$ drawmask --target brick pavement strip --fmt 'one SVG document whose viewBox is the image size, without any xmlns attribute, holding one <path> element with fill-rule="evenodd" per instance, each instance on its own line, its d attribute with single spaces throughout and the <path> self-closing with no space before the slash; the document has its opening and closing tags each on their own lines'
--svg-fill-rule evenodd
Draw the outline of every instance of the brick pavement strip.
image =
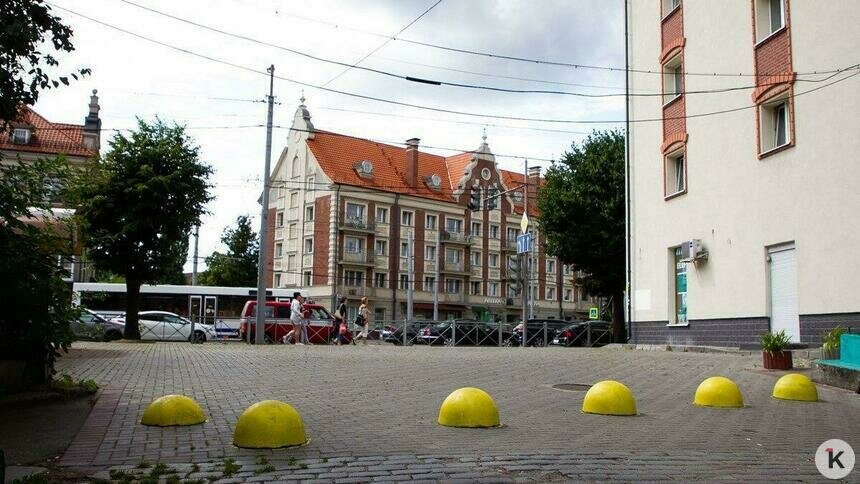
<svg viewBox="0 0 860 484">
<path fill-rule="evenodd" d="M 370 345 L 358 348 L 261 346 L 169 343 L 142 345 L 118 343 L 76 343 L 70 354 L 59 360 L 58 370 L 78 378 L 94 378 L 102 387 L 94 409 L 60 463 L 77 468 L 102 467 L 97 477 L 107 478 L 111 469 L 145 475 L 148 469 L 134 469 L 141 460 L 166 463 L 187 474 L 190 461 L 200 466 L 191 478 L 248 480 L 357 480 L 454 479 L 499 481 L 573 479 L 665 480 L 670 479 L 819 479 L 811 456 L 820 443 L 830 438 L 841 438 L 860 450 L 860 425 L 845 425 L 860 413 L 860 399 L 856 394 L 820 386 L 821 404 L 779 401 L 769 397 L 775 378 L 750 369 L 760 360 L 753 356 L 597 349 L 435 348 Z M 232 431 L 239 414 L 252 403 L 271 398 L 287 401 L 301 413 L 311 442 L 305 447 L 270 450 L 238 449 L 232 445 Z M 504 427 L 496 429 L 451 429 L 435 424 L 439 404 L 454 388 L 473 385 L 487 390 L 497 401 Z M 552 390 L 553 383 L 590 383 L 609 378 L 622 381 L 634 391 L 641 415 L 627 418 L 583 414 L 579 411 L 584 393 Z M 149 401 L 168 393 L 182 393 L 197 399 L 209 417 L 201 426 L 174 428 L 141 427 L 138 420 Z M 693 391 L 704 378 L 717 374 L 733 378 L 741 387 L 748 407 L 736 411 L 692 407 Z M 223 476 L 224 458 L 232 458 L 243 467 L 238 475 Z M 275 470 L 263 474 L 255 459 L 264 456 Z"/>
</svg>

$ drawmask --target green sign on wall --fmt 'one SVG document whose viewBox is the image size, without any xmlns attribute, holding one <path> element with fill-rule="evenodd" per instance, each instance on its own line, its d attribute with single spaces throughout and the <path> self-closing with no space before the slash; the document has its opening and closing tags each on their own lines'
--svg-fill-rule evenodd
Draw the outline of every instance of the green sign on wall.
<svg viewBox="0 0 860 484">
<path fill-rule="evenodd" d="M 589 319 L 594 320 L 599 319 L 599 308 L 595 307 L 593 307 L 589 309 Z"/>
</svg>

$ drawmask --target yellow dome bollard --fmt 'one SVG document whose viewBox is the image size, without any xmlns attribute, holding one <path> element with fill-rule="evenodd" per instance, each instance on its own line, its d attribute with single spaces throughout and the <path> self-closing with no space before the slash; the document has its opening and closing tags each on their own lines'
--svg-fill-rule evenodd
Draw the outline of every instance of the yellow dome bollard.
<svg viewBox="0 0 860 484">
<path fill-rule="evenodd" d="M 818 401 L 818 395 L 816 386 L 807 376 L 796 373 L 791 373 L 783 376 L 777 381 L 773 389 L 772 396 L 777 399 L 816 402 Z"/>
<path fill-rule="evenodd" d="M 620 382 L 612 380 L 604 380 L 595 384 L 589 389 L 584 398 L 582 406 L 582 412 L 587 413 L 604 415 L 631 416 L 638 414 L 635 400 L 630 389 Z"/>
<path fill-rule="evenodd" d="M 742 393 L 737 385 L 731 380 L 725 377 L 719 376 L 715 376 L 706 379 L 699 385 L 695 393 L 693 404 L 700 406 L 728 408 L 742 408 L 744 405 Z"/>
<path fill-rule="evenodd" d="M 442 402 L 438 417 L 438 423 L 444 426 L 455 427 L 477 428 L 500 427 L 500 421 L 498 409 L 492 397 L 486 392 L 480 389 L 471 387 L 465 387 L 454 391 Z"/>
<path fill-rule="evenodd" d="M 234 445 L 245 448 L 276 448 L 301 445 L 308 443 L 301 417 L 293 407 L 283 402 L 275 400 L 264 400 L 248 407 L 240 416 L 235 426 L 233 441 Z"/>
<path fill-rule="evenodd" d="M 167 395 L 154 400 L 145 410 L 141 419 L 141 424 L 153 426 L 184 426 L 200 424 L 206 421 L 206 417 L 203 411 L 196 401 L 184 395 Z"/>
</svg>

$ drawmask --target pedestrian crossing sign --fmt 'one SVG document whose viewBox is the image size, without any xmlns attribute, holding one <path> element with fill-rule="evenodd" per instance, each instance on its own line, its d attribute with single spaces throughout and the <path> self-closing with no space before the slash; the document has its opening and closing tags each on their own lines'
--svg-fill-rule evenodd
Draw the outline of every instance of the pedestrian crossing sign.
<svg viewBox="0 0 860 484">
<path fill-rule="evenodd" d="M 594 320 L 599 319 L 599 310 L 597 307 L 593 307 L 589 309 L 589 319 Z"/>
</svg>

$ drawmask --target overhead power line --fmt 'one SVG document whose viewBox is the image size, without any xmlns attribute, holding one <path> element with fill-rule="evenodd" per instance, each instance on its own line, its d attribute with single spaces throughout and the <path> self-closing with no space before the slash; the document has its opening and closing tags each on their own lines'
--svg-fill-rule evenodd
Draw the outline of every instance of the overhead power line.
<svg viewBox="0 0 860 484">
<path fill-rule="evenodd" d="M 321 86 L 325 87 L 350 69 L 356 69 L 406 81 L 432 85 L 517 94 L 536 94 L 561 95 L 588 98 L 599 98 L 622 97 L 626 93 L 607 93 L 599 94 L 563 91 L 558 90 L 520 89 L 446 81 L 401 74 L 359 65 L 366 58 L 385 44 L 381 44 L 377 49 L 352 64 L 318 56 L 294 49 L 210 26 L 142 5 L 129 0 L 118 0 L 121 2 L 144 10 L 159 15 L 212 32 L 284 51 L 320 62 L 338 65 L 346 68 Z M 747 85 L 713 89 L 691 90 L 681 92 L 677 94 L 711 94 L 753 89 L 761 85 Z M 632 97 L 661 97 L 666 95 L 661 92 L 639 92 L 628 94 Z M 856 65 L 837 70 L 838 72 L 859 67 Z M 813 79 L 798 79 L 799 81 L 819 82 Z M 439 0 L 421 15 L 426 13 L 442 0 Z"/>
</svg>

